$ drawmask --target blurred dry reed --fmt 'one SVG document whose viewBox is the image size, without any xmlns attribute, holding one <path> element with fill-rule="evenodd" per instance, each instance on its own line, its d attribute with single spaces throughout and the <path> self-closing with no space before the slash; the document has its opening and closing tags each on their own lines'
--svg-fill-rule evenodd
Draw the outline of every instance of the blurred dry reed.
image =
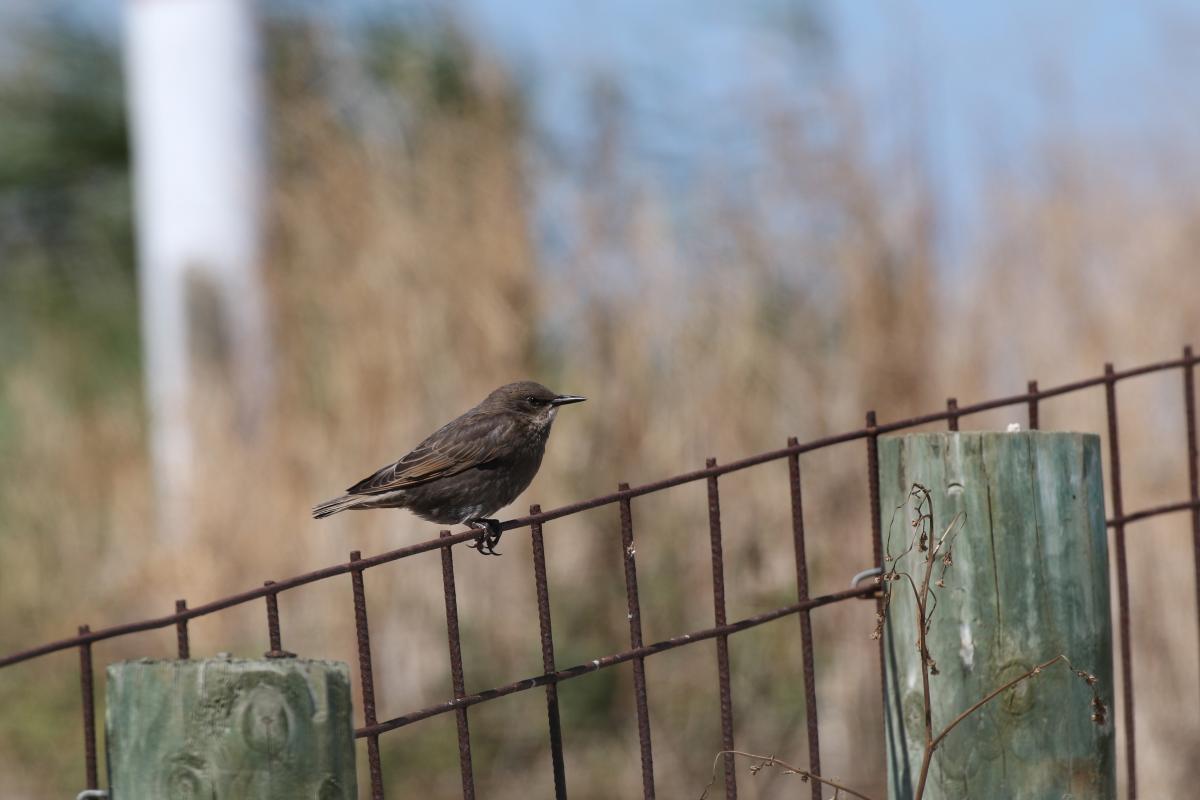
<svg viewBox="0 0 1200 800">
<path fill-rule="evenodd" d="M 1031 179 L 997 174 L 985 190 L 988 225 L 956 263 L 940 263 L 932 175 L 906 148 L 870 150 L 861 111 L 839 86 L 828 87 L 817 109 L 781 114 L 766 97 L 754 124 L 769 142 L 768 169 L 747 177 L 712 172 L 682 205 L 599 157 L 577 206 L 555 210 L 577 235 L 552 263 L 542 263 L 532 238 L 530 145 L 516 90 L 487 59 L 468 52 L 453 86 L 361 101 L 381 114 L 346 115 L 337 65 L 309 74 L 319 51 L 303 42 L 280 54 L 274 97 L 271 292 L 279 380 L 268 426 L 249 439 L 232 422 L 218 364 L 195 405 L 203 434 L 190 541 L 174 548 L 155 541 L 137 375 L 97 398 L 73 399 L 72 335 L 35 320 L 30 349 L 4 365 L 0 551 L 0 644 L 7 650 L 93 626 L 170 611 L 177 596 L 196 603 L 273 578 L 437 535 L 405 513 L 346 514 L 321 524 L 308 519 L 311 504 L 394 457 L 498 383 L 527 376 L 591 399 L 581 412 L 562 418 L 539 477 L 513 514 L 535 501 L 548 507 L 701 466 L 706 455 L 723 460 L 857 426 L 869 407 L 884 420 L 939 407 L 951 393 L 965 401 L 1095 374 L 1108 359 L 1119 365 L 1173 355 L 1186 340 L 1200 344 L 1197 197 L 1139 154 L 1049 138 Z M 1195 729 L 1176 710 L 1199 705 L 1186 522 L 1169 517 L 1130 533 L 1143 795 L 1177 796 L 1199 778 Z M 440 575 L 434 554 L 367 574 L 381 717 L 448 697 Z M 856 777 L 872 795 L 882 791 L 881 722 L 869 603 L 824 608 L 814 615 L 825 772 Z M 623 648 L 626 634 L 615 511 L 600 510 L 546 526 L 558 661 L 567 665 Z M 0 675 L 0 768 L 12 797 L 64 795 L 80 786 L 71 655 Z M 702 487 L 685 487 L 634 503 L 647 642 L 712 622 Z M 500 560 L 458 556 L 468 690 L 540 672 L 528 541 L 509 534 Z M 722 479 L 730 620 L 794 597 L 786 471 L 764 467 Z M 612 669 L 561 688 L 568 773 L 573 798 L 628 797 L 640 791 L 629 671 Z M 737 746 L 756 752 L 804 753 L 798 631 L 786 620 L 731 640 Z M 712 652 L 699 646 L 648 663 L 656 767 L 665 795 L 697 784 L 719 740 Z M 836 589 L 870 561 L 863 451 L 851 446 L 803 461 L 814 594 Z M 1179 387 L 1148 380 L 1121 392 L 1129 508 L 1179 497 L 1186 484 Z M 549 796 L 543 701 L 531 693 L 473 711 L 477 779 L 486 797 Z M 389 796 L 453 796 L 457 785 L 452 727 L 443 717 L 382 738 Z M 285 648 L 353 662 L 349 583 L 298 590 L 280 598 Z M 255 608 L 193 625 L 193 654 L 265 650 L 264 620 Z M 1042 427 L 1100 431 L 1102 398 L 1047 402 Z M 97 647 L 97 661 L 171 654 L 167 633 Z M 781 796 L 788 786 L 767 775 L 742 788 L 744 798 Z M 1015 410 L 964 421 L 964 428 L 1020 419 Z M 377 63 L 402 85 L 411 63 Z M 751 183 L 736 199 L 723 188 L 731 177 Z"/>
</svg>

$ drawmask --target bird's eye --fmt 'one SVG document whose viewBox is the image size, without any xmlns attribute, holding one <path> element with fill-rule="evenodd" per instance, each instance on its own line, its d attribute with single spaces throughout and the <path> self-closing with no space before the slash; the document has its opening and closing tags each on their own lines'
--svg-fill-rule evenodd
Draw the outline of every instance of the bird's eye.
<svg viewBox="0 0 1200 800">
<path fill-rule="evenodd" d="M 541 405 L 542 401 L 538 398 L 532 395 L 525 397 L 527 402 L 533 405 Z"/>
</svg>

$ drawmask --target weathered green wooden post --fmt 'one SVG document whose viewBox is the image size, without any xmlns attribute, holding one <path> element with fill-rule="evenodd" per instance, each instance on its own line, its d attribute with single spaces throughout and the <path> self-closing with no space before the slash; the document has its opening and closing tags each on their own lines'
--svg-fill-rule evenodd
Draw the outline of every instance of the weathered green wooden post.
<svg viewBox="0 0 1200 800">
<path fill-rule="evenodd" d="M 353 800 L 356 796 L 355 763 L 348 668 L 344 663 L 293 658 L 250 660 L 217 658 L 200 660 L 137 660 L 108 666 L 106 733 L 111 800 L 141 800 L 145 798 L 211 800 L 307 798 L 314 800 Z"/>
<path fill-rule="evenodd" d="M 953 543 L 953 565 L 948 569 L 929 630 L 928 649 L 940 673 L 929 678 L 934 733 L 997 687 L 1061 653 L 1098 678 L 1097 689 L 1110 710 L 1113 689 L 1106 533 L 1099 438 L 1092 434 L 1031 432 L 972 432 L 921 433 L 880 439 L 881 518 L 889 553 L 896 556 L 913 537 L 910 508 L 892 514 L 905 503 L 914 482 L 931 491 L 934 534 L 942 532 L 958 512 L 964 513 L 964 526 Z M 928 800 L 1035 798 L 1110 800 L 1115 797 L 1114 744 L 1111 721 L 1099 726 L 1092 721 L 1092 690 L 1061 663 L 1003 693 L 963 722 L 943 740 L 933 755 L 924 797 Z M 914 598 L 905 582 L 894 582 L 885 635 L 889 795 L 892 800 L 908 800 L 915 795 L 924 749 L 923 695 Z M 922 554 L 906 556 L 907 571 L 920 581 Z"/>
</svg>

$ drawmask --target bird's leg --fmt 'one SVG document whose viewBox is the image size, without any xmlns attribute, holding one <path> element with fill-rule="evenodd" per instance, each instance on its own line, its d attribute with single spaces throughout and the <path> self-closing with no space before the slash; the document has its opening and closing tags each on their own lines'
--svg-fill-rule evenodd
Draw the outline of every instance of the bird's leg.
<svg viewBox="0 0 1200 800">
<path fill-rule="evenodd" d="M 495 519 L 478 519 L 465 522 L 467 526 L 480 531 L 475 543 L 467 546 L 478 550 L 482 555 L 502 555 L 494 550 L 494 546 L 498 543 L 503 532 L 499 520 Z"/>
<path fill-rule="evenodd" d="M 477 549 L 483 554 L 486 554 L 486 545 L 487 537 L 486 526 L 475 520 L 464 521 L 466 526 L 479 532 L 474 543 L 468 544 L 468 548 Z"/>
<path fill-rule="evenodd" d="M 481 520 L 486 526 L 489 534 L 487 538 L 488 550 L 488 554 L 498 556 L 502 554 L 495 551 L 494 548 L 501 538 L 503 531 L 500 520 L 492 518 Z"/>
</svg>

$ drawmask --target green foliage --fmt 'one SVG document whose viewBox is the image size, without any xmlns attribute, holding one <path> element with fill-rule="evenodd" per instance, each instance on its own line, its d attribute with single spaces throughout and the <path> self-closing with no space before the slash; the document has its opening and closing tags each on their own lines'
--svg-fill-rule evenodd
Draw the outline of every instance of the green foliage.
<svg viewBox="0 0 1200 800">
<path fill-rule="evenodd" d="M 0 356 L 10 366 L 38 357 L 54 375 L 60 397 L 87 402 L 111 388 L 136 382 L 138 345 L 128 147 L 117 44 L 87 29 L 64 25 L 30 32 L 19 67 L 0 76 L 0 282 Z M 0 437 L 5 436 L 5 391 L 0 386 Z"/>
<path fill-rule="evenodd" d="M 37 764 L 42 775 L 55 777 L 45 785 L 53 788 L 59 796 L 74 795 L 82 785 L 83 775 L 79 750 L 82 745 L 82 736 L 79 732 L 80 704 L 80 691 L 76 673 L 62 661 L 70 660 L 69 655 L 50 668 L 24 667 L 21 681 L 7 680 L 0 690 L 0 755 L 0 763 L 21 764 Z M 70 732 L 76 738 L 68 739 L 63 732 Z M 103 746 L 102 730 L 97 732 L 101 735 L 99 746 Z"/>
<path fill-rule="evenodd" d="M 71 24 L 33 31 L 26 39 L 20 68 L 9 71 L 0 89 L 5 100 L 0 109 L 0 189 L 71 188 L 97 174 L 125 172 L 129 158 L 119 54 L 115 42 L 95 32 Z"/>
<path fill-rule="evenodd" d="M 444 20 L 425 23 L 415 27 L 403 24 L 394 18 L 369 20 L 357 35 L 362 39 L 363 62 L 367 73 L 377 86 L 397 92 L 407 100 L 420 102 L 442 111 L 466 111 L 478 99 L 471 73 L 474 59 L 471 47 L 460 31 Z"/>
</svg>

